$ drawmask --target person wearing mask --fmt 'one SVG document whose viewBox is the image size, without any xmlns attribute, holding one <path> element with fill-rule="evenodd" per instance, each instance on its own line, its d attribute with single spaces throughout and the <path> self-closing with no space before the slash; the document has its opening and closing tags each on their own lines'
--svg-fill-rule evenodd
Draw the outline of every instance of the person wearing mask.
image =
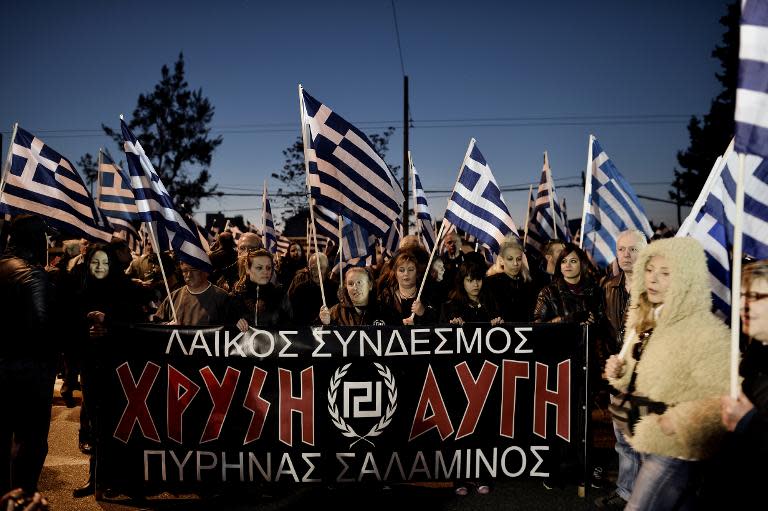
<svg viewBox="0 0 768 511">
<path fill-rule="evenodd" d="M 307 262 L 303 252 L 302 246 L 296 242 L 291 242 L 285 255 L 280 259 L 278 271 L 278 282 L 286 289 L 290 286 L 296 273 L 301 270 L 307 268 Z"/>
<path fill-rule="evenodd" d="M 618 275 L 604 281 L 601 286 L 603 301 L 603 333 L 598 357 L 600 361 L 599 366 L 604 367 L 608 357 L 619 353 L 624 340 L 626 314 L 629 303 L 631 285 L 633 274 L 633 267 L 639 253 L 648 243 L 643 232 L 635 230 L 621 232 L 616 242 L 616 257 L 620 271 Z M 628 443 L 618 425 L 614 422 L 613 427 L 616 440 L 615 449 L 619 457 L 618 474 L 615 491 L 609 495 L 595 499 L 595 506 L 599 509 L 623 509 L 629 499 L 640 464 L 640 456 Z M 611 398 L 615 399 L 614 391 Z"/>
<path fill-rule="evenodd" d="M 501 271 L 487 278 L 487 286 L 490 296 L 494 298 L 499 308 L 499 313 L 505 322 L 531 322 L 533 315 L 533 310 L 536 298 L 535 288 L 532 282 L 525 255 L 518 239 L 507 239 L 502 243 L 497 260 L 497 264 Z"/>
<path fill-rule="evenodd" d="M 326 306 L 330 307 L 336 304 L 338 300 L 338 282 L 329 278 L 329 266 L 327 256 L 322 253 L 311 255 L 306 269 L 297 272 L 288 291 L 288 295 L 293 316 L 293 322 L 299 326 L 307 326 L 315 324 L 318 312 L 323 304 L 323 297 L 322 292 L 324 292 Z M 321 275 L 323 283 L 322 290 L 320 284 Z M 318 271 L 318 260 L 320 268 Z"/>
<path fill-rule="evenodd" d="M 0 425 L 0 495 L 16 487 L 31 493 L 36 491 L 40 474 L 48 451 L 48 438 L 56 365 L 57 348 L 54 344 L 57 326 L 53 311 L 57 310 L 48 276 L 44 269 L 47 243 L 45 222 L 39 217 L 34 215 L 19 215 L 11 222 L 9 243 L 0 259 L 0 296 L 3 304 L 0 308 L 0 322 L 3 326 L 2 342 L 0 342 L 0 398 L 4 411 Z"/>
<path fill-rule="evenodd" d="M 99 393 L 96 377 L 98 364 L 97 354 L 97 344 L 111 342 L 110 333 L 115 325 L 146 321 L 141 302 L 141 288 L 125 274 L 111 245 L 91 244 L 83 262 L 86 270 L 75 296 L 78 343 L 81 365 L 81 382 L 83 397 L 81 408 L 79 440 L 81 451 L 88 451 L 91 456 L 88 482 L 73 491 L 73 496 L 77 498 L 93 495 L 95 488 L 94 473 L 95 453 L 97 449 L 99 404 L 103 397 Z M 85 443 L 91 444 L 92 448 L 83 449 Z"/>
<path fill-rule="evenodd" d="M 378 319 L 378 311 L 373 290 L 373 281 L 368 269 L 360 267 L 353 267 L 345 270 L 344 285 L 339 288 L 339 302 L 330 308 L 321 307 L 319 315 L 320 322 L 324 325 L 347 326 L 356 326 L 377 324 Z"/>
<path fill-rule="evenodd" d="M 249 251 L 239 258 L 240 276 L 232 294 L 239 311 L 238 316 L 237 327 L 244 332 L 250 327 L 267 328 L 278 328 L 287 324 L 290 320 L 291 314 L 289 302 L 282 286 L 273 283 L 273 276 L 274 270 L 272 254 L 263 248 Z"/>
<path fill-rule="evenodd" d="M 725 431 L 720 420 L 720 396 L 728 390 L 729 333 L 727 327 L 711 311 L 711 293 L 706 259 L 699 242 L 691 238 L 671 238 L 653 242 L 641 251 L 634 266 L 624 348 L 621 354 L 609 357 L 605 370 L 611 384 L 622 393 L 626 415 L 613 414 L 615 418 L 623 417 L 624 433 L 632 447 L 643 457 L 626 510 L 657 510 L 688 509 L 694 504 L 705 461 L 715 453 Z"/>
</svg>

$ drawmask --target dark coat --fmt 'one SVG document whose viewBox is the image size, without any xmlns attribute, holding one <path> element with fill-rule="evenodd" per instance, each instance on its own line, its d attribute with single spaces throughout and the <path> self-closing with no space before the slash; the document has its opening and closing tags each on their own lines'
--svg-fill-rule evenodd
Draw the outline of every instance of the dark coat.
<svg viewBox="0 0 768 511">
<path fill-rule="evenodd" d="M 490 296 L 495 302 L 499 314 L 505 322 L 528 322 L 532 320 L 537 293 L 533 282 L 527 282 L 520 276 L 513 278 L 502 272 L 486 278 L 485 286 Z"/>
<path fill-rule="evenodd" d="M 260 286 L 247 279 L 243 287 L 237 287 L 231 296 L 235 299 L 239 317 L 246 320 L 251 327 L 279 328 L 288 325 L 291 319 L 291 307 L 283 288 L 270 283 Z"/>
<path fill-rule="evenodd" d="M 558 278 L 551 284 L 543 288 L 539 293 L 534 313 L 534 322 L 540 323 L 561 322 L 582 322 L 587 320 L 588 314 L 592 312 L 595 320 L 599 320 L 601 313 L 601 297 L 599 288 L 589 280 L 583 280 L 580 288 L 574 292 L 562 278 Z"/>
<path fill-rule="evenodd" d="M 443 305 L 440 318 L 440 323 L 445 324 L 449 323 L 451 319 L 460 318 L 466 323 L 487 323 L 499 316 L 498 312 L 492 300 L 484 299 L 481 295 L 481 300 L 478 304 L 468 301 L 454 299 L 450 300 Z"/>
</svg>

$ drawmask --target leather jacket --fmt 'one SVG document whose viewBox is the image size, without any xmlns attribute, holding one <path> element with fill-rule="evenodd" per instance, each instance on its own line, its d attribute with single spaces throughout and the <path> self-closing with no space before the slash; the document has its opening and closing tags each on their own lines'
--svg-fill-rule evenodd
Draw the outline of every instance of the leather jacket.
<svg viewBox="0 0 768 511">
<path fill-rule="evenodd" d="M 606 351 L 605 358 L 610 355 L 619 353 L 623 342 L 627 308 L 629 303 L 629 293 L 626 289 L 626 277 L 623 271 L 620 274 L 604 281 L 602 285 L 604 320 L 603 322 L 605 334 L 605 338 L 604 342 Z"/>
<path fill-rule="evenodd" d="M 599 288 L 590 281 L 583 281 L 582 286 L 578 289 L 578 293 L 573 291 L 562 278 L 558 278 L 551 284 L 543 288 L 539 293 L 534 313 L 534 322 L 539 323 L 566 322 L 587 322 L 591 324 L 599 320 L 601 313 L 601 302 Z M 591 311 L 594 319 L 588 322 L 588 316 Z"/>
<path fill-rule="evenodd" d="M 40 358 L 51 354 L 52 340 L 52 318 L 53 312 L 52 301 L 53 291 L 47 274 L 41 266 L 31 264 L 25 259 L 9 253 L 0 256 L 0 322 L 3 326 L 3 334 L 0 343 L 0 358 L 14 358 L 25 357 Z"/>
</svg>

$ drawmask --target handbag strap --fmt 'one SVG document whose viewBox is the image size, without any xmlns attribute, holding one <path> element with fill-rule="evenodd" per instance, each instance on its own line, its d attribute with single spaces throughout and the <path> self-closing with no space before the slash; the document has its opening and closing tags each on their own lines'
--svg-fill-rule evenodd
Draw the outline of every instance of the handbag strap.
<svg viewBox="0 0 768 511">
<path fill-rule="evenodd" d="M 651 336 L 653 329 L 650 329 L 642 332 L 638 335 L 639 341 L 633 348 L 633 357 L 635 358 L 636 362 L 633 367 L 633 371 L 627 389 L 627 393 L 630 394 L 634 393 L 637 374 L 637 366 Z"/>
</svg>

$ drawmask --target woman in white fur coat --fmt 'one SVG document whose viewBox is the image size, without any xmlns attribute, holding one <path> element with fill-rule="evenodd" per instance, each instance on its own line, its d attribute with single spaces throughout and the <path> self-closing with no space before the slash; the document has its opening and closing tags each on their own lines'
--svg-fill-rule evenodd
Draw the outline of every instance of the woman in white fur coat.
<svg viewBox="0 0 768 511">
<path fill-rule="evenodd" d="M 639 256 L 634 268 L 625 343 L 630 343 L 623 359 L 616 354 L 607 361 L 606 372 L 612 385 L 618 389 L 649 400 L 656 412 L 642 416 L 634 426 L 629 440 L 633 448 L 643 455 L 643 460 L 626 510 L 645 510 L 685 509 L 693 503 L 705 460 L 713 455 L 725 431 L 720 420 L 719 396 L 728 391 L 729 373 L 729 333 L 727 327 L 711 313 L 710 285 L 704 252 L 698 242 L 690 238 L 670 238 L 656 241 L 646 247 Z"/>
</svg>

